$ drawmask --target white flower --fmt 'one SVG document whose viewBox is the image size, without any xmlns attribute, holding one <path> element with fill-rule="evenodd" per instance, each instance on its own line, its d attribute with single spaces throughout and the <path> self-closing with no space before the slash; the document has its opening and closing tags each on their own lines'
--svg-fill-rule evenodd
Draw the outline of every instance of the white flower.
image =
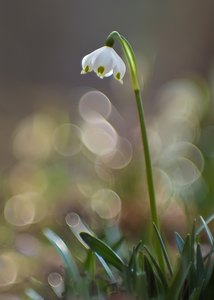
<svg viewBox="0 0 214 300">
<path fill-rule="evenodd" d="M 117 79 L 120 83 L 124 83 L 123 82 L 122 80 L 124 76 L 126 71 L 126 67 L 125 64 L 121 58 L 112 47 L 104 46 L 86 55 L 82 60 L 82 69 L 81 74 L 85 74 L 92 71 L 96 72 L 97 75 L 101 78 L 107 77 L 112 75 L 113 74 L 116 80 Z"/>
</svg>

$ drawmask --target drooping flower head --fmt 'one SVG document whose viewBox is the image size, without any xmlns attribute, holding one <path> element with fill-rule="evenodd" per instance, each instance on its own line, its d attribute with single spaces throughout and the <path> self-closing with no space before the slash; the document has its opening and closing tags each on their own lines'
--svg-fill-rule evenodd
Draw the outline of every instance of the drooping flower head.
<svg viewBox="0 0 214 300">
<path fill-rule="evenodd" d="M 126 70 L 126 68 L 125 64 L 121 58 L 112 47 L 107 46 L 103 46 L 87 55 L 82 59 L 82 69 L 81 74 L 85 74 L 89 72 L 93 71 L 101 78 L 107 77 L 112 75 L 113 74 L 116 80 L 117 80 L 121 83 L 123 83 L 123 78 L 125 74 Z"/>
</svg>

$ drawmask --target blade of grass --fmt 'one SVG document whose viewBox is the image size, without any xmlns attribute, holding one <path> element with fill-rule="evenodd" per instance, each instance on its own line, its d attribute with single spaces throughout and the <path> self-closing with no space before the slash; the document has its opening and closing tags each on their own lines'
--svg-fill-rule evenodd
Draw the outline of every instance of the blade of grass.
<svg viewBox="0 0 214 300">
<path fill-rule="evenodd" d="M 201 220 L 206 233 L 211 245 L 213 246 L 213 237 L 211 232 L 208 226 L 207 225 L 207 224 L 201 215 L 200 218 Z"/>
<path fill-rule="evenodd" d="M 163 273 L 155 259 L 149 250 L 145 245 L 144 248 L 150 259 L 155 268 L 157 273 L 159 277 L 163 287 L 165 291 L 168 289 L 168 284 L 166 279 Z"/>
<path fill-rule="evenodd" d="M 201 293 L 204 283 L 204 281 L 202 281 L 200 285 L 199 284 L 198 288 L 195 288 L 191 295 L 190 294 L 189 300 L 197 300 L 201 299 Z M 204 299 L 203 297 L 202 299 Z"/>
<path fill-rule="evenodd" d="M 189 254 L 191 250 L 191 239 L 189 234 L 188 234 L 185 240 L 185 242 L 183 248 L 182 254 L 178 259 L 178 266 L 177 271 L 173 277 L 173 280 L 169 290 L 168 291 L 167 295 L 166 300 L 178 300 L 182 291 L 184 287 L 184 283 L 189 273 L 191 266 L 192 262 L 190 261 L 189 260 Z"/>
<path fill-rule="evenodd" d="M 51 244 L 53 245 L 63 261 L 69 277 L 71 279 L 76 283 L 77 283 L 80 281 L 80 277 L 78 269 L 70 252 L 67 246 L 64 242 L 56 233 L 51 230 L 47 228 L 42 231 Z"/>
<path fill-rule="evenodd" d="M 120 271 L 124 271 L 127 267 L 127 266 L 117 254 L 107 245 L 102 241 L 100 239 L 96 238 L 85 232 L 81 232 L 80 235 L 81 237 L 84 241 L 90 248 L 91 250 L 95 252 L 105 260 L 105 261 L 113 266 Z"/>
<path fill-rule="evenodd" d="M 171 287 L 167 296 L 166 300 L 176 300 L 180 299 L 180 294 L 182 290 L 183 285 L 189 273 L 191 265 L 191 262 L 187 268 L 184 268 L 182 265 L 178 273 L 178 275 L 174 281 Z"/>
<path fill-rule="evenodd" d="M 87 273 L 93 274 L 95 273 L 95 269 L 96 257 L 95 253 L 93 252 L 89 249 L 88 249 L 86 258 L 84 262 L 84 271 L 87 271 Z"/>
<path fill-rule="evenodd" d="M 98 259 L 100 263 L 103 267 L 105 271 L 109 277 L 111 281 L 112 285 L 113 284 L 117 282 L 116 278 L 112 272 L 108 265 L 102 257 L 96 253 L 95 254 Z"/>
<path fill-rule="evenodd" d="M 128 267 L 128 271 L 126 275 L 125 281 L 125 285 L 127 286 L 129 292 L 132 293 L 134 290 L 135 292 L 136 284 L 137 286 L 139 279 L 140 281 L 139 277 L 141 277 L 142 270 L 143 260 L 139 258 L 138 254 L 142 244 L 142 241 L 140 241 L 133 249 L 132 253 L 129 260 Z"/>
<path fill-rule="evenodd" d="M 208 285 L 211 277 L 213 273 L 214 265 L 214 261 L 212 257 L 212 253 L 211 252 L 207 259 L 207 261 L 205 267 L 205 273 L 204 288 Z"/>
<path fill-rule="evenodd" d="M 103 267 L 105 271 L 110 279 L 111 283 L 116 283 L 116 278 L 107 264 L 102 257 L 98 255 L 98 254 L 91 251 L 91 249 L 88 249 L 87 257 L 86 258 L 84 265 L 84 270 L 86 270 L 91 274 L 95 274 L 96 265 L 95 263 L 95 259 L 99 259 L 98 260 Z"/>
<path fill-rule="evenodd" d="M 195 257 L 195 239 L 196 235 L 195 234 L 195 230 L 196 220 L 194 220 L 192 228 L 191 237 L 190 242 L 191 240 L 191 247 L 190 245 L 191 251 L 191 259 L 194 265 Z"/>
<path fill-rule="evenodd" d="M 207 225 L 214 220 L 214 214 L 212 215 L 205 221 Z M 202 225 L 197 229 L 196 234 L 198 235 L 203 231 L 204 227 L 204 225 Z"/>
<path fill-rule="evenodd" d="M 144 269 L 146 273 L 147 283 L 148 294 L 151 299 L 156 299 L 157 295 L 160 294 L 159 291 L 160 290 L 159 288 L 160 282 L 159 284 L 159 279 L 154 272 L 154 271 L 149 260 L 145 254 L 144 257 Z"/>
<path fill-rule="evenodd" d="M 67 215 L 66 222 L 74 235 L 81 244 L 82 245 L 88 250 L 89 248 L 88 246 L 79 235 L 81 229 L 82 232 L 83 230 L 86 232 L 87 232 L 92 235 L 95 235 L 82 221 L 80 217 L 75 213 L 73 213 L 72 216 L 76 218 L 78 218 L 78 226 L 76 226 L 72 227 L 70 223 L 69 216 L 69 215 Z M 95 255 L 103 267 L 105 271 L 109 277 L 112 283 L 116 281 L 115 277 L 109 267 L 102 258 L 102 257 L 95 253 Z M 95 264 L 95 262 L 93 258 L 94 254 L 89 250 L 88 252 L 88 256 L 86 262 L 86 267 L 87 269 L 91 267 L 92 274 L 94 272 Z M 70 218 L 71 218 L 71 214 L 70 213 Z"/>
<path fill-rule="evenodd" d="M 140 275 L 139 273 L 136 279 L 136 283 L 135 287 L 137 294 L 139 298 L 140 299 L 149 300 L 148 292 L 147 283 L 146 273 L 142 271 Z"/>
<path fill-rule="evenodd" d="M 204 280 L 204 266 L 203 257 L 201 251 L 200 244 L 197 244 L 196 255 L 196 271 L 198 284 L 200 283 L 203 278 Z"/>
<path fill-rule="evenodd" d="M 167 251 L 162 238 L 157 227 L 155 223 L 153 223 L 154 228 L 157 236 L 160 243 L 161 247 L 164 257 L 167 267 L 171 277 L 173 276 L 173 271 Z"/>
<path fill-rule="evenodd" d="M 136 271 L 136 258 L 142 244 L 142 241 L 141 241 L 137 244 L 138 245 L 134 247 L 132 254 L 130 258 L 128 266 L 129 270 L 131 273 L 135 273 Z"/>
<path fill-rule="evenodd" d="M 192 262 L 188 279 L 189 285 L 189 289 L 188 293 L 191 294 L 195 287 L 197 283 L 196 268 L 196 261 L 195 248 L 196 242 L 195 244 L 196 237 L 195 232 L 196 220 L 194 220 L 192 228 L 191 236 L 190 240 L 190 244 L 189 261 L 191 261 Z"/>
<path fill-rule="evenodd" d="M 175 238 L 177 247 L 180 254 L 182 253 L 184 244 L 184 241 L 179 234 L 180 233 L 175 232 Z"/>
</svg>

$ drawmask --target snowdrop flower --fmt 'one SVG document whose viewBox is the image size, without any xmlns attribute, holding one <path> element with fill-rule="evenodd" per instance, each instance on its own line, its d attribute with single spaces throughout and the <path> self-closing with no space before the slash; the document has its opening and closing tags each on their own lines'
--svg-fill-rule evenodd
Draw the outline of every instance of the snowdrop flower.
<svg viewBox="0 0 214 300">
<path fill-rule="evenodd" d="M 107 77 L 112 75 L 113 74 L 116 80 L 123 84 L 122 80 L 124 76 L 126 71 L 126 67 L 125 64 L 121 58 L 112 47 L 107 46 L 103 46 L 87 55 L 82 59 L 82 69 L 81 74 L 85 74 L 92 71 L 96 72 L 97 75 L 101 78 Z"/>
</svg>

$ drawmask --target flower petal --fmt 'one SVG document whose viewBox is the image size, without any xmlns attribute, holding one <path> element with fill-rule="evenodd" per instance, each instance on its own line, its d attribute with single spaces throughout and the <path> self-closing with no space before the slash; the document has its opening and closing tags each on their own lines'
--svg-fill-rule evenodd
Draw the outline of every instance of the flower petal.
<svg viewBox="0 0 214 300">
<path fill-rule="evenodd" d="M 114 59 L 115 64 L 113 70 L 113 74 L 116 80 L 120 81 L 122 84 L 123 82 L 122 80 L 125 74 L 126 70 L 126 66 L 125 64 L 119 55 L 115 52 L 115 61 Z"/>
<path fill-rule="evenodd" d="M 114 62 L 114 58 L 110 47 L 104 46 L 102 50 L 103 51 L 100 51 L 98 55 L 94 58 L 92 67 L 95 72 L 96 72 L 98 76 L 102 78 L 107 75 L 109 76 L 111 75 L 107 74 L 113 71 Z"/>
<path fill-rule="evenodd" d="M 85 56 L 82 60 L 82 69 L 81 74 L 84 74 L 92 71 L 93 69 L 92 67 L 93 61 L 97 56 L 102 49 L 104 47 L 100 47 L 102 48 L 97 49 L 94 51 Z"/>
<path fill-rule="evenodd" d="M 112 70 L 104 75 L 104 77 L 108 77 L 112 75 L 113 73 L 113 68 Z"/>
</svg>

